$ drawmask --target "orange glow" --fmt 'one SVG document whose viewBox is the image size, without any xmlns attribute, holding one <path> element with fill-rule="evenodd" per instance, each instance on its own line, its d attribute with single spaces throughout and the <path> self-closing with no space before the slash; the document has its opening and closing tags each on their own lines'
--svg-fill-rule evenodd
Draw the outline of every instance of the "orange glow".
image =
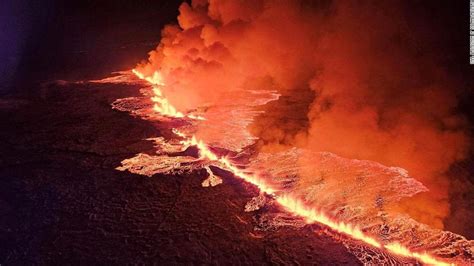
<svg viewBox="0 0 474 266">
<path fill-rule="evenodd" d="M 356 226 L 342 222 L 335 221 L 334 219 L 315 209 L 307 206 L 303 202 L 293 195 L 289 194 L 279 194 L 278 190 L 272 187 L 262 178 L 247 173 L 233 164 L 229 159 L 219 156 L 210 149 L 206 144 L 199 140 L 194 136 L 188 136 L 177 129 L 173 129 L 174 134 L 184 139 L 180 143 L 186 147 L 193 146 L 198 147 L 200 158 L 215 162 L 222 168 L 230 172 L 235 176 L 240 178 L 249 183 L 253 184 L 262 192 L 274 197 L 277 203 L 290 213 L 304 218 L 308 224 L 313 223 L 318 223 L 327 226 L 335 231 L 346 235 L 353 239 L 361 241 L 373 247 L 386 250 L 397 256 L 408 258 L 416 259 L 421 262 L 430 265 L 454 265 L 439 260 L 425 253 L 412 252 L 407 248 L 398 243 L 383 244 L 376 239 L 367 235 L 360 229 Z M 156 86 L 163 86 L 161 75 L 156 71 L 152 77 L 145 77 L 140 71 L 132 70 L 139 78 L 147 81 L 154 85 L 153 90 L 155 95 L 152 99 L 160 108 L 154 108 L 154 110 L 165 116 L 180 117 L 185 116 L 176 110 L 165 98 Z"/>
<path fill-rule="evenodd" d="M 139 78 L 143 80 L 145 80 L 154 85 L 158 85 L 163 86 L 164 84 L 162 80 L 163 79 L 161 75 L 158 71 L 154 72 L 153 76 L 146 76 L 142 73 L 138 71 L 135 69 L 133 69 L 132 72 Z"/>
<path fill-rule="evenodd" d="M 426 253 L 422 253 L 412 252 L 410 251 L 405 247 L 398 243 L 391 243 L 384 246 L 385 248 L 393 253 L 401 256 L 414 258 L 417 259 L 422 262 L 429 265 L 455 265 L 453 264 L 446 263 L 438 260 L 431 256 Z"/>
<path fill-rule="evenodd" d="M 154 96 L 150 98 L 153 103 L 154 101 L 153 110 L 159 113 L 164 116 L 178 118 L 182 118 L 186 116 L 183 113 L 178 111 L 168 100 L 163 94 L 159 87 L 164 86 L 162 75 L 156 70 L 152 76 L 146 76 L 142 73 L 133 68 L 132 72 L 139 78 L 148 82 L 152 85 L 152 89 Z M 190 114 L 185 117 L 197 120 L 205 120 L 205 118 L 197 115 Z"/>
<path fill-rule="evenodd" d="M 288 195 L 284 195 L 286 196 L 281 196 L 276 199 L 278 203 L 290 212 L 302 217 L 305 218 L 308 223 L 312 223 L 316 222 L 327 226 L 338 232 L 343 233 L 350 236 L 355 239 L 360 240 L 374 247 L 380 248 L 383 246 L 373 238 L 367 236 L 359 229 L 349 224 L 334 221 L 322 213 L 315 210 L 306 206 L 300 201 Z"/>
<path fill-rule="evenodd" d="M 268 185 L 263 179 L 256 176 L 246 174 L 246 173 L 231 163 L 228 159 L 224 157 L 220 157 L 211 151 L 202 141 L 198 140 L 193 136 L 190 138 L 178 130 L 174 129 L 173 132 L 177 135 L 186 139 L 181 142 L 184 146 L 195 146 L 199 149 L 199 153 L 202 159 L 206 159 L 212 161 L 218 162 L 218 163 L 223 169 L 227 170 L 237 177 L 241 178 L 250 183 L 258 187 L 260 191 L 264 192 L 270 195 L 274 194 L 275 190 Z"/>
</svg>

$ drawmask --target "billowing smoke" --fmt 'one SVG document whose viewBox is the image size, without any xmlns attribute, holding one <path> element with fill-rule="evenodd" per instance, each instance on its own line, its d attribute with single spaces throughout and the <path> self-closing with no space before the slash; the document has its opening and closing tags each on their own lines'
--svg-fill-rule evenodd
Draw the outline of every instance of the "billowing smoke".
<svg viewBox="0 0 474 266">
<path fill-rule="evenodd" d="M 260 138 L 259 147 L 267 152 L 296 146 L 318 151 L 329 151 L 344 157 L 373 160 L 389 166 L 399 166 L 408 170 L 410 174 L 428 187 L 430 192 L 420 194 L 392 208 L 406 212 L 419 221 L 438 227 L 443 227 L 443 220 L 450 211 L 448 189 L 451 184 L 446 173 L 453 163 L 464 158 L 469 146 L 465 120 L 456 113 L 458 86 L 426 44 L 420 43 L 403 6 L 393 2 L 329 1 L 199 0 L 181 4 L 178 25 L 169 25 L 163 30 L 161 43 L 150 55 L 149 60 L 138 67 L 148 75 L 159 69 L 167 85 L 164 92 L 171 103 L 181 110 L 190 110 L 219 102 L 228 92 L 246 89 L 270 89 L 279 91 L 283 98 L 266 106 L 267 114 L 257 119 L 250 129 Z"/>
<path fill-rule="evenodd" d="M 409 26 L 403 19 L 403 14 L 397 6 L 386 4 L 382 6 L 366 6 L 352 5 L 346 2 L 337 6 L 337 14 L 334 16 L 325 39 L 318 44 L 318 59 L 322 66 L 321 73 L 312 80 L 310 85 L 318 94 L 309 114 L 311 123 L 308 131 L 307 146 L 317 150 L 327 150 L 345 157 L 367 159 L 390 165 L 400 166 L 408 170 L 410 174 L 427 185 L 431 192 L 420 194 L 402 204 L 405 210 L 422 222 L 441 227 L 443 218 L 449 214 L 449 201 L 448 194 L 449 180 L 445 175 L 451 164 L 465 156 L 468 139 L 464 131 L 465 121 L 453 112 L 457 104 L 456 93 L 456 84 L 439 65 L 435 64 L 434 55 L 422 50 Z"/>
</svg>

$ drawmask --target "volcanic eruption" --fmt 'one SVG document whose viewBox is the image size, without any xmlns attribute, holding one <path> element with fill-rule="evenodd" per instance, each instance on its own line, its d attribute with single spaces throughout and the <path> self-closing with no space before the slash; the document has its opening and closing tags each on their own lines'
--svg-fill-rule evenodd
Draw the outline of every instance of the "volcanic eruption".
<svg viewBox="0 0 474 266">
<path fill-rule="evenodd" d="M 169 25 L 163 29 L 161 42 L 147 60 L 132 71 L 137 77 L 147 82 L 149 88 L 143 93 L 150 96 L 155 114 L 141 110 L 138 114 L 146 119 L 165 118 L 172 133 L 170 137 L 156 141 L 159 157 L 140 154 L 123 162 L 123 166 L 118 168 L 148 175 L 205 167 L 211 179 L 218 177 L 223 171 L 254 185 L 264 194 L 254 201 L 253 212 L 265 205 L 279 206 L 290 215 L 300 217 L 307 223 L 320 223 L 358 243 L 394 255 L 402 263 L 406 258 L 429 264 L 467 263 L 472 260 L 472 242 L 443 230 L 443 219 L 449 214 L 448 179 L 446 175 L 449 165 L 466 157 L 469 138 L 464 117 L 456 114 L 456 82 L 431 58 L 419 51 L 408 21 L 399 20 L 405 10 L 395 3 L 357 4 L 341 1 L 326 3 L 271 1 L 193 1 L 180 6 L 179 25 Z M 354 248 L 347 244 L 363 262 L 370 252 Z M 192 147 L 198 148 L 198 155 L 194 157 L 185 151 Z M 117 101 L 114 108 L 126 110 L 124 101 Z M 157 167 L 146 167 L 150 163 L 162 165 Z"/>
<path fill-rule="evenodd" d="M 192 0 L 181 3 L 176 24 L 168 24 L 161 31 L 161 39 L 149 56 L 130 70 L 116 72 L 110 77 L 85 81 L 46 83 L 45 87 L 56 86 L 63 90 L 56 93 L 60 99 L 67 98 L 69 86 L 128 86 L 137 92 L 131 96 L 115 98 L 110 104 L 115 114 L 146 123 L 149 127 L 143 144 L 125 146 L 124 150 L 134 150 L 133 155 L 123 152 L 101 165 L 117 174 L 126 174 L 158 182 L 165 177 L 176 178 L 162 186 L 176 186 L 178 192 L 164 217 L 139 213 L 147 221 L 159 220 L 155 229 L 147 229 L 145 222 L 132 223 L 141 237 L 143 232 L 160 237 L 163 232 L 172 236 L 161 242 L 192 243 L 183 253 L 213 244 L 193 240 L 192 233 L 174 238 L 172 228 L 162 232 L 162 224 L 180 224 L 180 217 L 172 211 L 181 205 L 198 206 L 208 193 L 227 186 L 247 195 L 242 206 L 226 199 L 225 193 L 218 196 L 227 203 L 215 210 L 236 223 L 224 223 L 228 228 L 209 218 L 208 223 L 233 233 L 238 226 L 251 227 L 245 243 L 261 241 L 289 228 L 309 234 L 309 241 L 332 241 L 339 244 L 360 263 L 365 265 L 470 265 L 474 263 L 474 242 L 470 239 L 468 221 L 453 225 L 452 220 L 469 212 L 469 192 L 474 191 L 471 181 L 452 172 L 471 157 L 471 119 L 461 110 L 467 82 L 450 64 L 450 54 L 443 54 L 445 38 L 426 31 L 425 20 L 436 12 L 431 10 L 421 12 L 417 3 L 411 5 L 395 1 L 372 2 L 360 1 Z M 192 187 L 198 196 L 182 204 L 178 196 L 187 193 L 179 178 L 197 179 L 199 188 Z M 122 235 L 111 227 L 99 228 L 104 235 Z M 124 214 L 118 218 L 103 218 L 121 223 L 127 221 Z M 222 206 L 238 208 L 237 214 L 226 210 Z M 213 261 L 210 252 L 206 251 L 206 263 Z M 121 132 L 133 131 L 133 127 L 122 126 Z M 127 231 L 125 243 L 135 234 Z M 134 204 L 125 199 L 125 209 Z M 156 251 L 166 261 L 165 251 Z M 309 256 L 300 262 L 313 262 Z M 149 202 L 138 204 L 138 211 Z M 198 227 L 190 227 L 190 231 L 201 231 Z M 166 188 L 159 192 L 166 198 Z"/>
</svg>

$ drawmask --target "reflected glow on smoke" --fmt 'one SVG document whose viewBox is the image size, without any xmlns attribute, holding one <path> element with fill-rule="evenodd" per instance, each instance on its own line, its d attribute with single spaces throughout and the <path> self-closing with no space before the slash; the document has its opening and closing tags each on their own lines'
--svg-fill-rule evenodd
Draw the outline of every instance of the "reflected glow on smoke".
<svg viewBox="0 0 474 266">
<path fill-rule="evenodd" d="M 278 189 L 274 188 L 263 179 L 256 175 L 247 173 L 232 163 L 228 158 L 219 156 L 210 149 L 203 141 L 199 140 L 194 136 L 188 136 L 177 129 L 173 129 L 173 132 L 182 139 L 181 142 L 184 148 L 191 146 L 197 147 L 201 158 L 215 163 L 220 167 L 230 172 L 236 177 L 238 177 L 251 184 L 255 185 L 260 191 L 273 197 L 278 204 L 290 213 L 305 219 L 308 224 L 313 223 L 318 223 L 327 226 L 335 231 L 346 235 L 353 239 L 361 241 L 370 246 L 386 250 L 395 255 L 418 260 L 423 263 L 433 265 L 453 265 L 439 260 L 426 253 L 413 252 L 399 243 L 393 243 L 383 244 L 376 239 L 367 235 L 360 229 L 357 226 L 334 220 L 323 213 L 307 206 L 300 200 L 290 194 L 285 194 L 279 193 Z M 154 110 L 164 116 L 179 118 L 185 117 L 185 115 L 174 108 L 163 95 L 159 87 L 165 85 L 160 74 L 156 72 L 149 78 L 135 69 L 131 71 L 139 78 L 152 84 L 154 95 L 151 100 L 156 103 Z M 186 116 L 192 119 L 192 117 Z"/>
</svg>

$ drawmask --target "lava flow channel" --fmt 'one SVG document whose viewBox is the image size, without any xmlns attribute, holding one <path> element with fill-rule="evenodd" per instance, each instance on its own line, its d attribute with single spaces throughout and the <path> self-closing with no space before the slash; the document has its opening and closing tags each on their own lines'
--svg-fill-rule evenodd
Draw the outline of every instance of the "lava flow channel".
<svg viewBox="0 0 474 266">
<path fill-rule="evenodd" d="M 401 244 L 396 242 L 384 244 L 374 238 L 367 235 L 357 227 L 347 223 L 335 221 L 323 213 L 313 208 L 307 206 L 301 201 L 289 194 L 279 194 L 277 190 L 273 188 L 262 179 L 257 176 L 247 174 L 236 166 L 225 157 L 221 157 L 210 150 L 206 144 L 199 140 L 194 136 L 188 136 L 176 129 L 172 131 L 183 139 L 181 143 L 187 146 L 195 146 L 198 148 L 200 157 L 218 163 L 221 167 L 247 182 L 256 186 L 260 191 L 269 195 L 275 198 L 276 202 L 291 214 L 304 218 L 307 223 L 318 223 L 327 226 L 335 231 L 346 235 L 353 239 L 361 241 L 370 246 L 385 250 L 397 256 L 408 258 L 415 259 L 425 264 L 434 265 L 455 265 L 452 263 L 448 263 L 441 261 L 425 252 L 413 252 Z M 153 76 L 147 76 L 133 68 L 132 72 L 139 78 L 148 82 L 152 85 L 154 95 L 151 100 L 155 103 L 153 109 L 157 112 L 164 116 L 179 118 L 185 117 L 183 113 L 179 112 L 167 99 L 158 87 L 165 85 L 159 72 L 154 72 Z M 195 116 L 190 115 L 185 116 L 189 118 L 196 119 Z M 198 116 L 197 119 L 205 119 Z"/>
</svg>

